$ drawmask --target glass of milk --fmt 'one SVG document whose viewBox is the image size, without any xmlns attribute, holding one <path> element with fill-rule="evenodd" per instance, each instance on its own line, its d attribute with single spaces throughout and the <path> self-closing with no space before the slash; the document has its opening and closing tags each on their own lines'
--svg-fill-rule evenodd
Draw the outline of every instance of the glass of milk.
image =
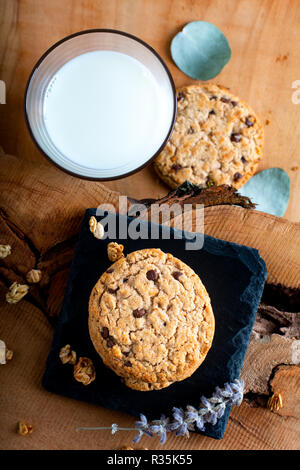
<svg viewBox="0 0 300 470">
<path fill-rule="evenodd" d="M 135 172 L 144 166 L 160 153 L 167 142 L 173 128 L 176 116 L 176 95 L 174 83 L 168 68 L 156 51 L 143 41 L 129 34 L 120 31 L 99 29 L 84 31 L 68 36 L 51 47 L 40 59 L 34 68 L 28 82 L 25 97 L 25 114 L 30 133 L 41 152 L 60 168 L 76 176 L 98 180 L 109 180 L 123 177 Z"/>
</svg>

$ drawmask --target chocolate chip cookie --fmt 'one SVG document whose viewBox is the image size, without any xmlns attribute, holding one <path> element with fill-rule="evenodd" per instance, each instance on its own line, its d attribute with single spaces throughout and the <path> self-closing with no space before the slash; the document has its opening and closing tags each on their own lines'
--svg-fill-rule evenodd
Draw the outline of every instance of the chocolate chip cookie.
<svg viewBox="0 0 300 470">
<path fill-rule="evenodd" d="M 178 112 L 174 129 L 169 141 L 154 163 L 154 167 L 160 178 L 172 188 L 176 188 L 186 180 L 198 185 L 206 186 L 212 183 L 217 185 L 226 184 L 239 189 L 255 172 L 262 155 L 263 143 L 263 127 L 258 117 L 248 104 L 232 94 L 229 90 L 221 86 L 213 84 L 199 85 L 181 87 L 177 91 Z"/>
<path fill-rule="evenodd" d="M 191 376 L 204 360 L 211 346 L 214 333 L 214 317 L 209 296 L 200 279 L 191 268 L 177 258 L 158 249 L 144 249 L 131 253 L 115 262 L 100 278 L 92 290 L 89 305 L 89 329 L 91 340 L 104 363 L 120 376 L 128 387 L 142 391 L 164 388 L 175 382 Z"/>
</svg>

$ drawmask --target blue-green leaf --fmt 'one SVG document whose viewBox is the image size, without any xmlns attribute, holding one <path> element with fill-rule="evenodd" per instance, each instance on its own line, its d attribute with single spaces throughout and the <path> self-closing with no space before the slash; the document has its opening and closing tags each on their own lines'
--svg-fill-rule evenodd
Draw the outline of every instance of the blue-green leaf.
<svg viewBox="0 0 300 470">
<path fill-rule="evenodd" d="M 187 24 L 173 39 L 171 45 L 171 54 L 174 61 L 179 68 L 187 75 L 192 78 L 205 81 L 211 79 L 220 73 L 223 68 L 228 62 L 231 56 L 231 50 L 228 41 L 222 32 L 214 25 L 208 22 L 200 21 L 196 21 Z"/>
<path fill-rule="evenodd" d="M 253 176 L 242 188 L 237 191 L 244 196 L 248 196 L 252 202 L 257 203 L 256 210 L 282 217 L 287 209 L 290 193 L 290 179 L 287 173 L 283 170 L 279 168 L 271 168 L 262 171 Z"/>
</svg>

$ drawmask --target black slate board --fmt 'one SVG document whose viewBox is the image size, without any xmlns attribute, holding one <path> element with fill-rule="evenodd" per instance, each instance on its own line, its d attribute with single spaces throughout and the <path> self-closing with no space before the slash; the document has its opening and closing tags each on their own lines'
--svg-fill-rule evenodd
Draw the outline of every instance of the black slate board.
<svg viewBox="0 0 300 470">
<path fill-rule="evenodd" d="M 141 412 L 149 419 L 158 419 L 162 413 L 171 417 L 173 407 L 199 406 L 201 396 L 210 397 L 216 386 L 222 387 L 224 383 L 230 382 L 239 377 L 267 274 L 265 264 L 257 250 L 232 243 L 205 236 L 203 249 L 197 250 L 185 250 L 185 238 L 174 240 L 174 235 L 180 233 L 171 229 L 171 239 L 163 239 L 163 235 L 168 228 L 160 226 L 160 239 L 141 240 L 96 239 L 89 230 L 89 220 L 92 215 L 96 216 L 96 209 L 88 209 L 85 214 L 82 225 L 63 304 L 54 336 L 43 379 L 43 385 L 48 391 L 95 404 L 111 409 L 122 411 L 138 417 Z M 143 392 L 132 390 L 124 385 L 116 374 L 104 366 L 101 359 L 95 351 L 88 332 L 88 305 L 89 295 L 94 285 L 100 276 L 111 264 L 107 257 L 107 244 L 111 241 L 118 241 L 125 246 L 125 254 L 143 248 L 159 248 L 174 255 L 190 266 L 200 277 L 210 295 L 216 323 L 215 335 L 212 346 L 204 362 L 191 377 L 159 391 Z M 91 358 L 96 368 L 96 380 L 87 387 L 73 379 L 73 367 L 60 363 L 59 350 L 66 344 L 71 344 L 77 355 Z M 228 405 L 225 412 L 216 425 L 207 424 L 203 434 L 219 439 L 223 437 L 231 408 Z M 124 216 L 109 214 L 112 218 L 116 217 L 117 224 L 126 217 L 126 224 L 133 220 Z M 142 222 L 149 228 L 148 222 Z"/>
</svg>

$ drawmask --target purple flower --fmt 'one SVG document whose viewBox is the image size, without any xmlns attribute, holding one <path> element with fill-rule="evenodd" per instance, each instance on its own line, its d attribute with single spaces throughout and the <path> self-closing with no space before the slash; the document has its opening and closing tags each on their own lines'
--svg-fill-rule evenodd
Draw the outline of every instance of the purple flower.
<svg viewBox="0 0 300 470">
<path fill-rule="evenodd" d="M 182 423 L 184 416 L 184 411 L 182 409 L 174 407 L 173 410 L 173 416 L 174 420 L 180 422 L 178 423 Z"/>
<path fill-rule="evenodd" d="M 176 436 L 181 436 L 188 435 L 187 423 L 186 422 L 182 422 L 184 423 L 180 424 L 176 431 Z"/>
<path fill-rule="evenodd" d="M 160 436 L 160 444 L 164 444 L 167 438 L 167 433 L 169 422 L 169 418 L 166 418 L 166 416 L 162 414 L 160 420 L 154 420 L 150 426 L 149 428 L 152 433 L 156 435 Z"/>
<path fill-rule="evenodd" d="M 198 409 L 193 406 L 188 405 L 185 410 L 180 408 L 174 407 L 172 411 L 173 417 L 172 421 L 163 414 L 159 420 L 148 421 L 145 415 L 140 414 L 140 420 L 135 422 L 135 428 L 139 431 L 134 440 L 136 444 L 144 434 L 151 436 L 155 435 L 160 437 L 160 443 L 163 444 L 166 442 L 167 432 L 176 432 L 176 436 L 189 436 L 189 431 L 194 431 L 196 427 L 201 431 L 205 431 L 205 424 L 208 423 L 215 425 L 224 414 L 227 405 L 239 405 L 243 398 L 244 384 L 243 380 L 236 380 L 231 383 L 225 383 L 223 388 L 216 387 L 213 395 L 209 398 L 202 396 L 200 400 L 200 405 Z M 112 433 L 122 429 L 116 424 L 112 424 Z"/>
<path fill-rule="evenodd" d="M 136 421 L 135 424 L 135 426 L 139 431 L 138 435 L 134 438 L 134 442 L 137 443 L 141 438 L 143 434 L 143 433 L 151 437 L 154 435 L 149 431 L 150 425 L 151 424 L 149 424 L 145 415 L 141 414 L 140 415 L 140 421 Z"/>
<path fill-rule="evenodd" d="M 153 425 L 155 426 L 151 426 L 150 428 L 153 434 L 156 435 L 160 436 L 160 443 L 163 444 L 165 443 L 167 437 L 166 432 L 167 432 L 165 427 L 161 425 Z"/>
<path fill-rule="evenodd" d="M 139 429 L 143 429 L 148 427 L 148 422 L 146 416 L 142 414 L 140 414 L 140 421 L 136 421 L 135 423 L 135 427 Z"/>
<path fill-rule="evenodd" d="M 212 409 L 212 405 L 211 403 L 206 397 L 202 396 L 200 400 L 201 400 L 201 402 L 205 408 L 209 411 Z"/>
<path fill-rule="evenodd" d="M 196 421 L 196 426 L 200 431 L 204 431 L 205 430 L 204 419 L 202 416 L 198 415 L 198 417 Z"/>
</svg>

